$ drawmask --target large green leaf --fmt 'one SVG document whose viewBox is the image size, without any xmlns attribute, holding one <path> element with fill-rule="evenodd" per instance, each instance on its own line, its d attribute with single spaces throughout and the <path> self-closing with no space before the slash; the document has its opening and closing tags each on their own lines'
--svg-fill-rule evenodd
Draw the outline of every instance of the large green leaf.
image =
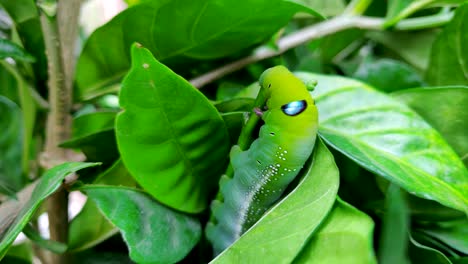
<svg viewBox="0 0 468 264">
<path fill-rule="evenodd" d="M 229 137 L 225 124 L 217 111 L 202 94 L 182 78 L 157 61 L 147 49 L 134 45 L 132 49 L 132 69 L 124 80 L 119 99 L 124 111 L 119 114 L 116 120 L 116 133 L 119 150 L 125 166 L 141 186 L 160 202 L 182 211 L 194 213 L 202 211 L 207 207 L 210 191 L 215 187 L 218 179 L 226 164 L 229 147 Z"/>
<path fill-rule="evenodd" d="M 201 236 L 201 226 L 197 219 L 179 212 L 174 211 L 160 204 L 148 195 L 138 190 L 124 187 L 98 186 L 93 186 L 89 185 L 81 188 L 96 204 L 105 216 L 121 231 L 122 235 L 130 250 L 130 256 L 135 262 L 142 263 L 174 263 L 183 259 L 198 242 Z"/>
<path fill-rule="evenodd" d="M 307 242 L 308 238 L 315 232 L 330 210 L 336 198 L 339 181 L 338 171 L 332 155 L 319 139 L 316 146 L 313 159 L 304 170 L 304 177 L 296 188 L 276 205 L 236 242 L 216 258 L 212 263 L 291 263 Z"/>
<path fill-rule="evenodd" d="M 99 94 L 102 87 L 119 79 L 125 74 L 130 65 L 128 50 L 132 42 L 139 42 L 150 50 L 157 59 L 186 70 L 188 58 L 205 59 L 213 59 L 230 55 L 267 39 L 288 22 L 295 12 L 306 9 L 302 6 L 286 0 L 229 0 L 223 1 L 213 0 L 171 1 L 150 1 L 144 4 L 134 6 L 124 11 L 108 23 L 94 32 L 87 42 L 78 61 L 76 78 L 80 97 L 88 99 Z M 177 23 L 173 22 L 177 17 Z"/>
<path fill-rule="evenodd" d="M 316 263 L 339 264 L 343 263 L 350 264 L 355 264 L 376 263 L 372 242 L 372 235 L 374 224 L 370 217 L 341 200 L 337 199 L 332 210 L 317 232 L 312 236 L 294 263 L 298 264 L 303 263 Z"/>
<path fill-rule="evenodd" d="M 94 246 L 118 232 L 116 228 L 100 213 L 98 208 L 93 201 L 88 200 L 78 215 L 71 221 L 69 229 L 69 250 L 74 252 L 84 250 Z M 109 168 L 98 176 L 97 177 L 93 184 L 122 186 L 135 187 L 136 183 L 124 166 L 120 159 Z"/>
<path fill-rule="evenodd" d="M 69 238 L 68 243 L 70 252 L 78 252 L 92 247 L 113 235 L 118 233 L 118 229 L 113 225 L 100 213 L 98 208 L 94 202 L 88 199 L 80 213 L 71 221 L 69 229 Z"/>
<path fill-rule="evenodd" d="M 437 129 L 462 159 L 466 167 L 468 167 L 468 142 L 467 138 L 468 124 L 468 113 L 465 108 L 468 104 L 468 86 L 450 86 L 446 87 L 431 87 L 411 89 L 398 92 L 391 95 L 404 102 L 408 105 L 426 120 L 433 127 Z M 446 103 L 441 103 L 441 99 L 444 99 Z"/>
<path fill-rule="evenodd" d="M 44 200 L 55 192 L 61 185 L 64 178 L 68 175 L 81 169 L 97 165 L 99 164 L 96 163 L 69 162 L 71 163 L 64 163 L 49 170 L 35 183 L 27 187 L 18 194 L 18 200 L 10 200 L 0 205 L 0 259 L 4 256 L 8 248 L 29 221 L 38 207 Z"/>
<path fill-rule="evenodd" d="M 16 60 L 28 62 L 34 62 L 34 57 L 28 53 L 21 47 L 10 41 L 9 40 L 0 38 L 0 59 L 2 59 L 10 57 Z"/>
<path fill-rule="evenodd" d="M 21 154 L 22 146 L 22 140 L 23 128 L 21 110 L 10 100 L 2 96 L 0 96 L 0 156 L 0 192 L 4 192 L 8 190 L 12 191 L 16 191 L 22 188 L 26 182 L 24 177 L 22 175 L 21 164 L 22 152 Z"/>
<path fill-rule="evenodd" d="M 457 155 L 444 140 L 437 131 L 407 106 L 363 83 L 348 78 L 304 73 L 299 73 L 300 77 L 306 81 L 317 80 L 318 84 L 312 95 L 316 98 L 316 102 L 319 112 L 319 133 L 329 144 L 361 165 L 395 183 L 413 194 L 428 199 L 435 200 L 449 207 L 468 212 L 468 172 Z"/>
<path fill-rule="evenodd" d="M 438 36 L 432 47 L 429 66 L 426 77 L 429 82 L 434 85 L 468 85 L 468 54 L 465 49 L 468 45 L 468 2 L 458 8 L 456 11 L 455 17 L 451 21 Z"/>
</svg>

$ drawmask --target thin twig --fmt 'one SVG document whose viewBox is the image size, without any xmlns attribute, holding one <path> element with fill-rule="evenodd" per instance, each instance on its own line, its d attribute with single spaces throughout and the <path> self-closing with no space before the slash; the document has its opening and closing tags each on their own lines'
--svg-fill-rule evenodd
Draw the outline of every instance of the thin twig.
<svg viewBox="0 0 468 264">
<path fill-rule="evenodd" d="M 212 71 L 190 80 L 191 84 L 198 88 L 200 88 L 207 84 L 212 82 L 226 75 L 236 71 L 250 64 L 279 55 L 290 49 L 298 46 L 318 38 L 351 28 L 356 28 L 376 30 L 380 30 L 383 24 L 383 19 L 354 16 L 340 16 L 302 29 L 280 39 L 277 43 L 277 49 L 261 47 L 254 51 L 252 55 L 246 57 L 228 64 Z"/>
</svg>

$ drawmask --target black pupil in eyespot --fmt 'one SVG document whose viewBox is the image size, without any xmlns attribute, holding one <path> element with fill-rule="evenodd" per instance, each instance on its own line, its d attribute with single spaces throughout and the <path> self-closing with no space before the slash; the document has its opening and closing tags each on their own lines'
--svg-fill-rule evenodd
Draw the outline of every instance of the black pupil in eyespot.
<svg viewBox="0 0 468 264">
<path fill-rule="evenodd" d="M 283 112 L 284 113 L 289 116 L 294 116 L 298 115 L 304 111 L 307 107 L 307 103 L 305 100 L 301 100 L 299 101 L 294 101 L 284 105 L 281 108 Z"/>
</svg>

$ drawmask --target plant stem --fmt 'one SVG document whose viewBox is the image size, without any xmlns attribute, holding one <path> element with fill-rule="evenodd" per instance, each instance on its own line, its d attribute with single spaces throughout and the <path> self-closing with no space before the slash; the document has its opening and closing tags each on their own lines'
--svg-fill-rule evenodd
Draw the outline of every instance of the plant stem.
<svg viewBox="0 0 468 264">
<path fill-rule="evenodd" d="M 259 61 L 279 55 L 290 49 L 318 38 L 340 31 L 351 28 L 371 29 L 376 30 L 381 29 L 384 20 L 375 18 L 346 16 L 339 16 L 329 20 L 304 28 L 280 39 L 277 43 L 277 49 L 273 49 L 266 47 L 260 47 L 251 55 L 234 62 L 228 64 L 212 71 L 195 78 L 190 81 L 195 87 L 199 88 L 224 76 L 248 65 Z"/>
<path fill-rule="evenodd" d="M 342 15 L 304 28 L 282 38 L 277 41 L 277 49 L 273 49 L 268 47 L 262 46 L 254 50 L 253 54 L 230 63 L 192 79 L 190 83 L 198 89 L 227 75 L 245 67 L 246 66 L 268 58 L 274 57 L 282 54 L 288 50 L 318 38 L 333 34 L 343 30 L 354 28 L 369 30 L 384 30 L 385 23 L 385 19 L 359 16 Z M 395 25 L 394 30 L 419 30 L 443 25 L 449 22 L 453 17 L 453 12 L 448 13 L 444 13 L 426 17 L 422 17 L 407 19 L 401 21 Z"/>
<path fill-rule="evenodd" d="M 81 0 L 67 0 L 65 1 L 60 1 L 58 7 L 50 5 L 50 1 L 38 1 L 38 6 L 42 7 L 40 14 L 41 27 L 43 32 L 48 63 L 48 67 L 49 111 L 47 119 L 45 150 L 41 158 L 41 166 L 47 169 L 64 162 L 69 159 L 69 151 L 58 147 L 60 143 L 68 139 L 71 132 L 71 119 L 70 112 L 72 105 L 72 77 L 74 65 L 74 61 L 73 54 L 79 8 Z M 62 187 L 48 199 L 48 209 L 50 236 L 52 240 L 64 243 L 68 243 L 68 192 Z M 51 264 L 67 263 L 67 255 L 61 255 L 53 254 L 50 261 Z M 58 24 L 62 25 L 59 32 Z M 55 11 L 60 12 L 57 15 Z"/>
</svg>

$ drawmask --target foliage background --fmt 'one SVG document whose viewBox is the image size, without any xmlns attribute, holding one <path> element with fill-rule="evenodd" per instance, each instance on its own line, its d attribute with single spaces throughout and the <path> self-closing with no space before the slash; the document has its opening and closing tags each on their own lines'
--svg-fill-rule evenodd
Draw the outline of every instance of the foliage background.
<svg viewBox="0 0 468 264">
<path fill-rule="evenodd" d="M 318 83 L 312 93 L 320 113 L 319 142 L 314 153 L 285 198 L 276 205 L 250 230 L 212 262 L 376 263 L 465 263 L 468 259 L 468 150 L 466 106 L 468 102 L 468 4 L 460 0 L 317 1 L 311 0 L 253 0 L 249 1 L 181 0 L 133 0 L 108 22 L 103 25 L 91 18 L 99 6 L 90 2 L 85 4 L 78 24 L 78 1 L 52 1 L 0 0 L 0 194 L 0 258 L 3 263 L 32 263 L 33 255 L 46 263 L 95 262 L 142 263 L 207 262 L 212 260 L 210 246 L 202 234 L 209 215 L 209 204 L 216 194 L 218 181 L 227 164 L 229 148 L 237 143 L 246 115 L 251 111 L 258 88 L 255 82 L 264 70 L 278 64 L 284 64 L 308 85 Z M 68 221 L 68 195 L 79 191 L 88 197 L 83 209 Z M 49 212 L 50 236 L 40 225 L 42 212 Z M 17 239 L 21 231 L 27 238 Z"/>
</svg>

